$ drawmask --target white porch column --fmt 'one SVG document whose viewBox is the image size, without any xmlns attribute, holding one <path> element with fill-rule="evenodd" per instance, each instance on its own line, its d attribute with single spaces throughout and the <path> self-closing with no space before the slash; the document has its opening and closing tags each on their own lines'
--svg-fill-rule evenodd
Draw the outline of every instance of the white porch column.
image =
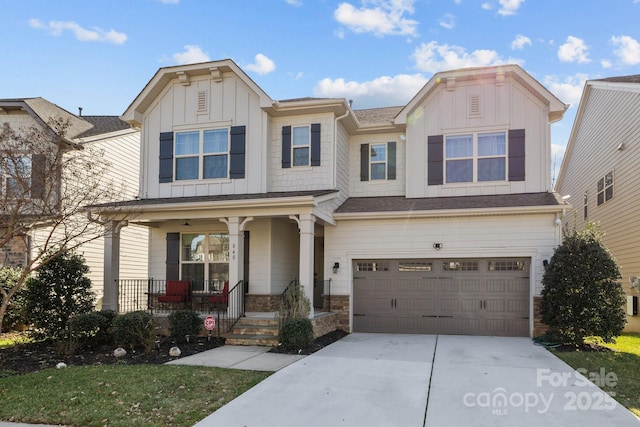
<svg viewBox="0 0 640 427">
<path fill-rule="evenodd" d="M 112 310 L 118 312 L 119 290 L 119 286 L 118 282 L 119 278 L 120 258 L 120 232 L 122 227 L 128 225 L 127 222 L 110 221 L 104 224 L 105 230 L 104 245 L 103 297 L 103 301 L 102 308 L 106 310 Z"/>
<path fill-rule="evenodd" d="M 229 234 L 229 285 L 230 289 L 237 284 L 240 280 L 244 280 L 244 232 L 245 226 L 249 221 L 253 220 L 253 217 L 248 217 L 243 220 L 239 217 L 231 217 L 227 218 L 222 218 L 219 220 L 227 225 Z"/>
<path fill-rule="evenodd" d="M 295 220 L 298 224 L 300 232 L 299 278 L 299 280 L 304 292 L 310 303 L 310 310 L 309 317 L 313 319 L 314 315 L 313 292 L 314 294 L 314 240 L 315 216 L 311 214 L 301 214 L 298 216 L 291 215 L 290 218 Z"/>
</svg>

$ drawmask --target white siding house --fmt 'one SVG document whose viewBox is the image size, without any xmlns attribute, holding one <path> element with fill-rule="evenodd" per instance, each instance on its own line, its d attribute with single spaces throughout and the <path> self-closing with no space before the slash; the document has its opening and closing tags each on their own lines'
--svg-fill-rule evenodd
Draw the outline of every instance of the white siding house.
<svg viewBox="0 0 640 427">
<path fill-rule="evenodd" d="M 639 298 L 640 259 L 637 254 L 640 249 L 640 229 L 638 219 L 640 182 L 637 177 L 637 166 L 640 156 L 640 74 L 586 81 L 583 93 L 556 185 L 557 191 L 564 196 L 569 196 L 573 209 L 564 217 L 564 225 L 570 228 L 583 229 L 587 220 L 597 222 L 604 233 L 604 243 L 616 259 L 621 270 L 623 287 L 631 300 Z M 628 313 L 626 330 L 640 332 L 640 321 L 631 309 Z"/>
<path fill-rule="evenodd" d="M 561 119 L 567 106 L 517 65 L 438 72 L 407 105 L 355 111 L 345 99 L 305 98 L 273 101 L 231 60 L 161 68 L 124 113 L 122 119 L 141 129 L 141 187 L 138 199 L 121 204 L 121 208 L 139 211 L 135 223 L 150 227 L 149 277 L 165 280 L 190 280 L 194 289 L 219 291 L 223 283 L 243 285 L 246 311 L 276 311 L 280 295 L 290 282 L 297 279 L 317 311 L 328 308 L 335 314 L 336 327 L 351 331 L 531 336 L 535 333 L 535 305 L 541 289 L 542 263 L 550 258 L 560 238 L 559 218 L 568 207 L 552 190 L 550 179 L 550 123 Z M 110 279 L 125 277 L 115 269 L 109 270 Z"/>
</svg>

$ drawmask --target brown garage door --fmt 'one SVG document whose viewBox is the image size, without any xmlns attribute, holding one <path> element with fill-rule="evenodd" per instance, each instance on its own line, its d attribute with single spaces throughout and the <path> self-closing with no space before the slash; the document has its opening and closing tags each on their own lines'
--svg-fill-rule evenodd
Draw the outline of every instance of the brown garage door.
<svg viewBox="0 0 640 427">
<path fill-rule="evenodd" d="M 529 336 L 529 258 L 492 258 L 488 259 L 421 259 L 399 260 L 354 260 L 354 292 L 353 329 L 357 332 L 371 332 L 521 336 Z"/>
</svg>

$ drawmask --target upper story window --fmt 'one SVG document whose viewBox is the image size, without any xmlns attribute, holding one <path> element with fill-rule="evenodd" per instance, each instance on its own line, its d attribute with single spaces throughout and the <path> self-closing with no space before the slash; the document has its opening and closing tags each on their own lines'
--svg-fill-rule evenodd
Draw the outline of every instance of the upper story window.
<svg viewBox="0 0 640 427">
<path fill-rule="evenodd" d="M 396 180 L 396 153 L 397 147 L 395 141 L 385 143 L 381 143 L 363 144 L 360 146 L 361 162 L 360 181 L 369 181 Z"/>
<path fill-rule="evenodd" d="M 228 178 L 229 148 L 229 130 L 225 128 L 208 130 L 183 132 L 176 132 L 175 137 L 175 175 L 177 180 Z"/>
<path fill-rule="evenodd" d="M 371 180 L 387 180 L 387 143 L 381 144 L 370 144 L 370 174 Z"/>
<path fill-rule="evenodd" d="M 492 132 L 490 133 L 478 133 L 459 135 L 450 135 L 445 137 L 445 171 L 446 183 L 497 181 L 504 181 L 506 177 L 507 158 L 506 153 L 506 132 Z"/>
<path fill-rule="evenodd" d="M 292 127 L 292 150 L 293 166 L 310 166 L 310 151 L 311 146 L 310 133 L 310 127 L 307 126 Z"/>
<path fill-rule="evenodd" d="M 597 204 L 598 206 L 604 203 L 613 198 L 614 194 L 614 180 L 613 171 L 611 171 L 598 181 L 597 186 Z"/>
<path fill-rule="evenodd" d="M 0 190 L 1 194 L 5 195 L 9 198 L 18 199 L 31 197 L 32 183 L 32 161 L 30 156 L 13 155 L 5 158 L 0 169 Z"/>
</svg>

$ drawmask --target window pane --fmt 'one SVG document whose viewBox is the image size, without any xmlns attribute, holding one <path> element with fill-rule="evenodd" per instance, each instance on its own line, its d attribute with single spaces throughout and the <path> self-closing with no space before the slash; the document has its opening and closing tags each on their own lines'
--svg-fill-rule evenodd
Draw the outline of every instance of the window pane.
<svg viewBox="0 0 640 427">
<path fill-rule="evenodd" d="M 613 176 L 612 171 L 605 176 L 605 186 L 609 186 L 613 184 Z"/>
<path fill-rule="evenodd" d="M 227 178 L 227 155 L 218 155 L 214 156 L 204 156 L 204 179 L 219 178 Z"/>
<path fill-rule="evenodd" d="M 229 239 L 228 234 L 209 234 L 209 253 L 208 260 L 216 262 L 229 262 Z"/>
<path fill-rule="evenodd" d="M 293 127 L 293 145 L 309 145 L 309 129 L 308 125 L 303 127 Z"/>
<path fill-rule="evenodd" d="M 182 234 L 182 261 L 195 262 L 204 262 L 205 258 L 205 234 Z"/>
<path fill-rule="evenodd" d="M 499 132 L 495 133 L 478 134 L 478 156 L 485 156 L 506 155 L 506 136 L 504 132 Z"/>
<path fill-rule="evenodd" d="M 599 180 L 597 186 L 597 191 L 599 192 L 603 190 L 604 188 L 604 178 L 603 178 Z"/>
<path fill-rule="evenodd" d="M 200 291 L 204 290 L 204 264 L 182 264 L 181 269 L 181 280 L 188 280 L 192 281 L 192 291 Z"/>
<path fill-rule="evenodd" d="M 175 154 L 178 155 L 199 154 L 199 132 L 195 131 L 196 132 L 184 132 L 176 133 L 175 146 Z"/>
<path fill-rule="evenodd" d="M 613 198 L 613 186 L 612 186 L 605 188 L 605 201 L 607 201 Z"/>
<path fill-rule="evenodd" d="M 219 292 L 223 290 L 225 282 L 228 282 L 229 278 L 229 263 L 210 263 L 209 266 L 209 280 L 210 286 L 209 291 L 217 291 Z"/>
<path fill-rule="evenodd" d="M 446 158 L 448 159 L 452 158 L 471 157 L 473 156 L 473 135 L 459 135 L 455 136 L 446 136 Z"/>
<path fill-rule="evenodd" d="M 451 160 L 446 162 L 446 183 L 465 182 L 472 182 L 473 178 L 473 160 L 469 159 L 470 160 Z"/>
<path fill-rule="evenodd" d="M 228 133 L 227 129 L 220 129 L 218 130 L 212 130 L 204 131 L 203 139 L 204 147 L 204 153 L 213 153 L 228 152 Z"/>
<path fill-rule="evenodd" d="M 294 148 L 293 153 L 294 154 L 293 163 L 294 166 L 305 166 L 309 165 L 309 149 L 308 147 L 305 147 L 301 148 Z"/>
<path fill-rule="evenodd" d="M 199 179 L 198 157 L 188 157 L 186 158 L 176 158 L 176 180 Z"/>
<path fill-rule="evenodd" d="M 505 180 L 506 162 L 505 158 L 489 158 L 487 159 L 478 159 L 478 181 L 492 181 Z"/>
<path fill-rule="evenodd" d="M 371 162 L 384 161 L 387 159 L 386 152 L 387 147 L 386 144 L 372 144 L 371 147 Z"/>
<path fill-rule="evenodd" d="M 597 204 L 598 206 L 604 203 L 604 192 L 599 192 L 597 195 Z"/>
<path fill-rule="evenodd" d="M 371 180 L 382 180 L 386 179 L 386 164 L 384 163 L 379 163 L 375 164 L 371 164 Z"/>
</svg>

